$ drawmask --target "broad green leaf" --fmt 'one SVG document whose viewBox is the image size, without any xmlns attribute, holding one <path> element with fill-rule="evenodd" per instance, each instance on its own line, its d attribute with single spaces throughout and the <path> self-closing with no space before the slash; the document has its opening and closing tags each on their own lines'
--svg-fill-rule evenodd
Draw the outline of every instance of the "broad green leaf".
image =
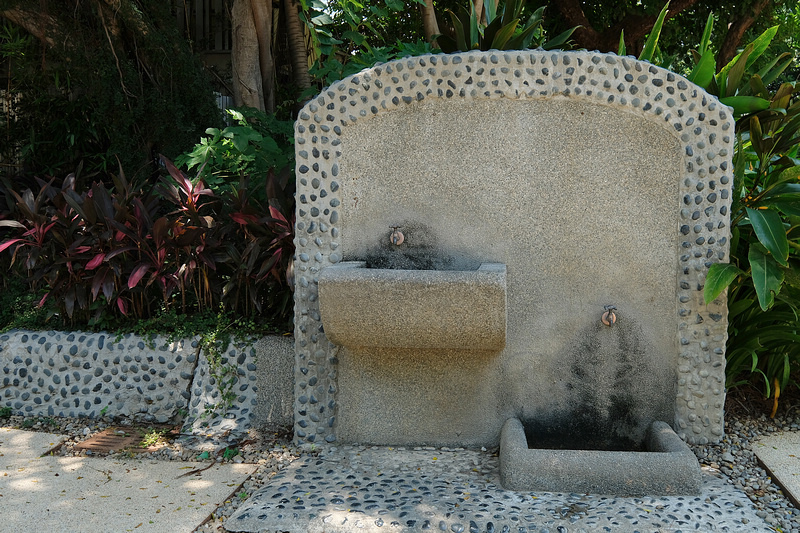
<svg viewBox="0 0 800 533">
<path fill-rule="evenodd" d="M 746 210 L 754 230 L 759 240 L 772 255 L 778 263 L 784 266 L 788 266 L 788 259 L 789 247 L 785 229 L 779 213 L 770 209 L 753 209 L 748 207 Z"/>
<path fill-rule="evenodd" d="M 763 80 L 764 84 L 770 84 L 782 74 L 786 68 L 788 68 L 794 60 L 793 56 L 789 53 L 785 52 L 771 62 L 760 71 L 758 73 Z"/>
<path fill-rule="evenodd" d="M 505 45 L 513 35 L 517 25 L 519 19 L 511 21 L 511 23 L 501 28 L 494 37 L 492 41 L 491 48 L 500 50 L 505 48 Z"/>
<path fill-rule="evenodd" d="M 323 26 L 333 24 L 334 20 L 326 13 L 321 13 L 315 16 L 311 20 L 312 24 L 316 26 Z"/>
<path fill-rule="evenodd" d="M 713 13 L 709 13 L 706 24 L 701 40 L 699 48 L 699 52 L 701 56 L 705 55 L 708 50 L 709 52 L 710 38 L 711 34 L 714 20 Z"/>
<path fill-rule="evenodd" d="M 757 73 L 750 78 L 749 82 L 753 95 L 763 98 L 767 97 L 768 99 L 769 94 L 766 87 L 761 78 Z"/>
<path fill-rule="evenodd" d="M 342 33 L 342 38 L 352 41 L 355 45 L 360 46 L 366 41 L 366 37 L 360 33 L 351 30 L 347 30 Z"/>
<path fill-rule="evenodd" d="M 472 48 L 468 48 L 466 43 L 464 30 L 464 26 L 454 12 L 448 10 L 455 32 L 455 44 L 456 50 L 464 51 L 468 51 Z"/>
<path fill-rule="evenodd" d="M 751 43 L 754 49 L 747 60 L 746 68 L 750 68 L 755 61 L 768 49 L 770 43 L 775 36 L 780 26 L 773 26 L 765 31 Z"/>
<path fill-rule="evenodd" d="M 470 32 L 469 38 L 470 38 L 469 44 L 471 48 L 479 46 L 481 32 L 480 21 L 475 8 L 474 4 L 470 1 L 470 12 L 468 22 L 465 19 L 464 24 L 468 23 Z"/>
<path fill-rule="evenodd" d="M 785 109 L 789 106 L 791 97 L 795 89 L 794 84 L 786 83 L 782 83 L 772 98 L 770 107 L 774 109 Z"/>
<path fill-rule="evenodd" d="M 796 181 L 800 182 L 800 165 L 788 168 L 781 172 L 776 183 L 780 183 L 790 181 Z"/>
<path fill-rule="evenodd" d="M 774 200 L 769 203 L 774 206 L 787 215 L 792 216 L 800 216 L 800 200 Z"/>
<path fill-rule="evenodd" d="M 713 53 L 709 50 L 701 56 L 700 60 L 695 66 L 690 74 L 688 79 L 699 86 L 705 88 L 709 86 L 714 76 L 716 69 L 716 61 Z"/>
<path fill-rule="evenodd" d="M 771 256 L 766 254 L 764 249 L 756 245 L 751 245 L 748 256 L 751 269 L 751 274 L 753 282 L 758 298 L 760 307 L 763 311 L 767 311 L 774 303 L 775 296 L 779 291 L 784 278 L 783 272 L 778 264 Z"/>
<path fill-rule="evenodd" d="M 389 11 L 388 10 L 381 7 L 375 6 L 370 6 L 369 8 L 372 13 L 381 18 L 387 17 L 389 15 Z"/>
<path fill-rule="evenodd" d="M 752 116 L 749 121 L 750 134 L 750 138 L 752 146 L 759 158 L 763 160 L 764 156 L 763 132 L 761 126 L 760 121 L 757 116 Z"/>
<path fill-rule="evenodd" d="M 548 40 L 547 42 L 542 45 L 544 49 L 549 50 L 563 46 L 569 39 L 576 30 L 582 26 L 577 26 L 570 29 L 566 30 L 552 39 Z"/>
<path fill-rule="evenodd" d="M 744 272 L 734 265 L 730 264 L 716 263 L 709 268 L 704 288 L 704 300 L 706 305 L 715 300 L 730 283 Z"/>
<path fill-rule="evenodd" d="M 736 57 L 732 63 L 731 67 L 727 72 L 724 80 L 725 86 L 725 91 L 721 96 L 732 96 L 736 94 L 740 84 L 746 68 L 747 60 L 752 53 L 754 45 L 751 43 Z"/>
<path fill-rule="evenodd" d="M 621 56 L 625 56 L 626 54 L 626 48 L 624 40 L 624 29 L 620 31 L 620 36 L 618 50 L 617 55 Z"/>
<path fill-rule="evenodd" d="M 730 97 L 720 98 L 720 102 L 733 108 L 735 115 L 744 115 L 769 108 L 770 101 L 753 96 L 728 96 Z"/>
<path fill-rule="evenodd" d="M 493 0 L 484 0 L 484 10 L 486 17 L 487 23 L 491 23 L 496 17 L 496 13 L 497 3 Z"/>
<path fill-rule="evenodd" d="M 669 2 L 667 2 L 662 9 L 647 39 L 644 47 L 639 57 L 639 60 L 652 61 L 660 35 L 665 18 L 668 12 Z"/>
<path fill-rule="evenodd" d="M 395 11 L 403 11 L 405 7 L 403 0 L 385 0 L 386 6 Z"/>
<path fill-rule="evenodd" d="M 743 299 L 735 301 L 729 303 L 728 316 L 729 321 L 743 312 L 749 309 L 756 300 L 750 299 Z"/>
</svg>

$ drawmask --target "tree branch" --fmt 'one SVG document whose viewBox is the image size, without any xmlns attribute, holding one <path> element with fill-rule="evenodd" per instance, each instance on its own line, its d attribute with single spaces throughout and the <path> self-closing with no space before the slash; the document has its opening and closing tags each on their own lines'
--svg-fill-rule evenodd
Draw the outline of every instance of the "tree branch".
<svg viewBox="0 0 800 533">
<path fill-rule="evenodd" d="M 725 66 L 735 55 L 742 38 L 747 31 L 753 24 L 760 15 L 763 10 L 771 3 L 771 0 L 761 0 L 752 5 L 752 11 L 745 16 L 737 19 L 730 25 L 719 51 L 717 61 L 719 66 Z"/>
<path fill-rule="evenodd" d="M 564 0 L 557 3 L 557 7 L 567 27 L 581 26 L 572 34 L 572 38 L 578 47 L 590 49 L 596 48 L 594 44 L 600 41 L 600 35 L 590 23 L 583 10 L 580 0 Z"/>
<path fill-rule="evenodd" d="M 52 47 L 56 44 L 53 35 L 63 33 L 60 32 L 61 26 L 55 18 L 45 13 L 38 9 L 29 9 L 16 6 L 18 7 L 0 10 L 0 18 L 4 18 L 21 27 L 40 41 L 47 47 Z"/>
<path fill-rule="evenodd" d="M 624 31 L 626 46 L 631 51 L 638 51 L 644 38 L 652 29 L 658 17 L 657 15 L 640 15 L 632 13 L 627 15 L 615 25 L 600 32 L 593 27 L 584 12 L 580 0 L 564 0 L 557 3 L 558 10 L 568 27 L 579 25 L 584 26 L 573 33 L 573 39 L 578 47 L 583 47 L 589 49 L 596 49 L 602 52 L 616 52 L 618 48 L 620 33 Z M 695 4 L 698 0 L 671 0 L 666 20 L 671 18 Z"/>
</svg>

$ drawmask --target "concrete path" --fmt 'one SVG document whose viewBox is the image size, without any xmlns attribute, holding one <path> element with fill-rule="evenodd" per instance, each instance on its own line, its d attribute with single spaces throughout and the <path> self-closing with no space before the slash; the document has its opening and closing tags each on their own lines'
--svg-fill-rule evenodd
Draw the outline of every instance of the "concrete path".
<svg viewBox="0 0 800 533">
<path fill-rule="evenodd" d="M 256 469 L 256 465 L 240 464 L 216 465 L 198 474 L 177 479 L 182 473 L 209 465 L 205 463 L 143 460 L 135 458 L 102 458 L 47 456 L 41 457 L 60 442 L 60 435 L 0 428 L 0 508 L 2 512 L 1 531 L 24 531 L 86 533 L 128 532 L 191 532 L 199 525 Z"/>
<path fill-rule="evenodd" d="M 760 438 L 753 448 L 760 462 L 771 476 L 784 490 L 795 505 L 800 506 L 800 432 L 781 432 Z"/>
</svg>

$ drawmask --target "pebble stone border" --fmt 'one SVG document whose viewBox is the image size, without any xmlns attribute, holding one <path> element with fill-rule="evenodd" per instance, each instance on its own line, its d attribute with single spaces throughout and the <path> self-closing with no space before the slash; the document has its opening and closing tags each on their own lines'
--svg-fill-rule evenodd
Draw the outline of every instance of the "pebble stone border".
<svg viewBox="0 0 800 533">
<path fill-rule="evenodd" d="M 114 335 L 102 333 L 13 331 L 0 336 L 0 362 L 2 390 L 0 394 L 0 407 L 10 408 L 14 414 L 30 416 L 97 418 L 103 415 L 125 417 L 138 421 L 163 423 L 183 414 L 188 415 L 182 433 L 191 433 L 185 438 L 184 446 L 222 445 L 238 440 L 254 423 L 254 409 L 257 399 L 255 352 L 251 343 L 232 344 L 222 358 L 222 365 L 230 363 L 237 366 L 236 382 L 231 387 L 236 396 L 225 414 L 206 415 L 207 407 L 221 402 L 215 379 L 210 374 L 207 358 L 200 352 L 198 338 L 168 342 L 165 337 L 157 336 L 151 341 L 129 333 L 118 340 Z"/>
<path fill-rule="evenodd" d="M 267 485 L 257 492 L 224 523 L 226 530 L 238 532 L 288 531 L 293 532 L 373 532 L 522 533 L 613 532 L 617 533 L 697 531 L 712 532 L 774 532 L 751 506 L 742 504 L 748 498 L 717 475 L 704 473 L 701 495 L 694 497 L 675 496 L 629 498 L 580 494 L 519 492 L 505 490 L 499 485 L 498 458 L 491 453 L 471 450 L 413 449 L 345 446 L 317 456 L 299 459 L 273 477 Z"/>
<path fill-rule="evenodd" d="M 225 354 L 220 355 L 220 365 L 235 367 L 236 377 L 229 389 L 231 396 L 227 401 L 223 400 L 216 377 L 212 377 L 208 357 L 200 357 L 191 386 L 191 395 L 188 415 L 181 432 L 187 434 L 178 439 L 183 446 L 195 449 L 216 449 L 236 443 L 244 436 L 245 432 L 254 426 L 254 413 L 258 400 L 258 391 L 255 359 L 257 354 L 253 347 L 253 342 L 240 342 L 230 346 Z M 221 404 L 225 407 L 224 412 L 207 408 Z"/>
<path fill-rule="evenodd" d="M 715 262 L 728 261 L 734 122 L 730 110 L 707 92 L 678 75 L 635 58 L 589 52 L 538 51 L 492 51 L 413 57 L 378 65 L 331 85 L 302 109 L 295 127 L 297 183 L 295 329 L 296 348 L 295 411 L 295 441 L 299 444 L 336 442 L 335 425 L 337 378 L 337 348 L 323 334 L 316 289 L 321 268 L 341 262 L 340 236 L 341 194 L 338 181 L 342 128 L 426 99 L 460 99 L 464 100 L 577 98 L 590 103 L 613 107 L 663 125 L 682 142 L 684 170 L 675 202 L 681 221 L 675 228 L 680 244 L 675 251 L 678 268 L 676 291 L 676 332 L 680 346 L 674 428 L 681 438 L 694 445 L 719 441 L 723 434 L 725 341 L 727 337 L 726 296 L 705 306 L 703 288 L 708 268 Z"/>
</svg>

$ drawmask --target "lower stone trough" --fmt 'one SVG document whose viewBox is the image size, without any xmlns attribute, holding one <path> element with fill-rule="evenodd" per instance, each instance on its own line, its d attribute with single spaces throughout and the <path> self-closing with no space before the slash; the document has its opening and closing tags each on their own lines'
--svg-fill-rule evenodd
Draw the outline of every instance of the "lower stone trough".
<svg viewBox="0 0 800 533">
<path fill-rule="evenodd" d="M 408 58 L 376 66 L 328 87 L 302 110 L 296 125 L 297 191 L 295 324 L 296 330 L 295 439 L 299 444 L 350 443 L 396 446 L 499 447 L 502 484 L 510 489 L 628 494 L 698 493 L 700 469 L 686 443 L 714 443 L 722 437 L 727 316 L 724 296 L 706 305 L 702 295 L 706 274 L 713 262 L 727 261 L 734 121 L 728 108 L 683 77 L 632 58 L 586 52 L 492 51 Z"/>
</svg>

